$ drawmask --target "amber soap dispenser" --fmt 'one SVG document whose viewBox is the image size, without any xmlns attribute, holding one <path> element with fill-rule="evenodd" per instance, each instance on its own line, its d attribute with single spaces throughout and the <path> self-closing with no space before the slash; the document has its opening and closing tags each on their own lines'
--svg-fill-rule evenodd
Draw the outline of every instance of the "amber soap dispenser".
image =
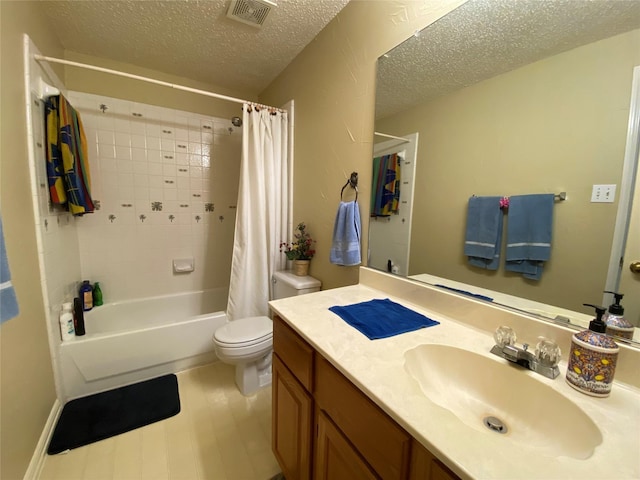
<svg viewBox="0 0 640 480">
<path fill-rule="evenodd" d="M 588 304 L 583 305 L 596 308 L 596 318 L 590 322 L 589 329 L 574 334 L 572 338 L 567 371 L 566 380 L 570 386 L 586 394 L 598 397 L 606 397 L 610 394 L 616 366 L 619 349 L 618 345 L 605 333 L 607 327 L 602 318 L 606 311 L 604 307 Z"/>
</svg>

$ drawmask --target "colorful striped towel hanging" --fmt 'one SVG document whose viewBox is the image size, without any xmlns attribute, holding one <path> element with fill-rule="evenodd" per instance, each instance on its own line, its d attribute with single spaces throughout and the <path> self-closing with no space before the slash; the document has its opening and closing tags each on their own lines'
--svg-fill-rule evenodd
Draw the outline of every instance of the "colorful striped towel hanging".
<svg viewBox="0 0 640 480">
<path fill-rule="evenodd" d="M 94 212 L 94 205 L 90 193 L 91 180 L 87 152 L 87 144 L 83 126 L 79 114 L 62 95 L 49 98 L 46 104 L 47 171 L 50 196 L 52 203 L 58 205 L 66 205 L 68 210 L 74 215 L 81 215 Z"/>
<path fill-rule="evenodd" d="M 374 158 L 373 163 L 373 184 L 372 195 L 371 216 L 388 216 L 392 214 L 397 214 L 399 210 L 401 158 L 397 153 Z"/>
</svg>

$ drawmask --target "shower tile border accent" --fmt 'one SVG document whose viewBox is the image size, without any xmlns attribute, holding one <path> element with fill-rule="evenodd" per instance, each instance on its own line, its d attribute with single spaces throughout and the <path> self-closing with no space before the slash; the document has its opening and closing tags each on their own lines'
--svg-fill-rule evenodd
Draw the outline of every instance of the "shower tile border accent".
<svg viewBox="0 0 640 480">
<path fill-rule="evenodd" d="M 100 96 L 75 92 L 70 92 L 70 96 L 78 101 L 78 110 L 82 112 L 91 147 L 98 154 L 94 161 L 94 184 L 105 182 L 101 189 L 111 191 L 116 188 L 123 191 L 124 195 L 118 205 L 133 204 L 132 199 L 143 200 L 151 198 L 153 202 L 177 199 L 171 189 L 185 190 L 177 195 L 178 200 L 189 198 L 202 200 L 203 204 L 213 204 L 214 191 L 211 184 L 214 176 L 210 171 L 210 152 L 218 137 L 228 124 L 228 119 L 211 117 Z M 153 181 L 152 176 L 165 173 L 162 182 L 165 189 L 155 199 L 153 188 L 157 190 L 160 185 Z M 114 207 L 112 200 L 106 195 L 100 207 L 108 210 Z M 151 167 L 157 163 L 165 165 L 163 172 Z M 177 182 L 175 176 L 187 178 L 188 182 Z M 172 172 L 166 169 L 170 164 L 179 166 Z M 140 128 L 136 127 L 136 122 L 140 122 Z M 206 211 L 213 211 L 206 205 Z"/>
</svg>

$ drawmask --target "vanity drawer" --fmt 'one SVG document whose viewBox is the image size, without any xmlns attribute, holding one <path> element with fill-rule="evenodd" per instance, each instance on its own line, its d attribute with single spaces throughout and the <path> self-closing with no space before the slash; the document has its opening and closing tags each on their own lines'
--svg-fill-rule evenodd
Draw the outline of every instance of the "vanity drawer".
<svg viewBox="0 0 640 480">
<path fill-rule="evenodd" d="M 380 477 L 386 479 L 404 479 L 408 478 L 411 437 L 384 412 L 319 354 L 316 359 L 314 396 L 320 409 L 326 412 L 333 421 Z"/>
<path fill-rule="evenodd" d="M 273 323 L 273 341 L 274 351 L 280 358 L 287 367 L 308 391 L 312 391 L 314 349 L 278 316 L 274 314 Z"/>
</svg>

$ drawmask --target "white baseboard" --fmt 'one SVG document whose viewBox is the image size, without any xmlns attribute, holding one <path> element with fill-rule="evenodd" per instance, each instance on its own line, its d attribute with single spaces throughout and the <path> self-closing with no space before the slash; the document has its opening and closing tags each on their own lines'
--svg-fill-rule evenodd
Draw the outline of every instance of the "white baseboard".
<svg viewBox="0 0 640 480">
<path fill-rule="evenodd" d="M 41 473 L 46 456 L 47 447 L 51 439 L 57 421 L 62 411 L 62 407 L 57 398 L 54 403 L 35 450 L 26 472 L 22 480 L 37 480 Z"/>
</svg>

